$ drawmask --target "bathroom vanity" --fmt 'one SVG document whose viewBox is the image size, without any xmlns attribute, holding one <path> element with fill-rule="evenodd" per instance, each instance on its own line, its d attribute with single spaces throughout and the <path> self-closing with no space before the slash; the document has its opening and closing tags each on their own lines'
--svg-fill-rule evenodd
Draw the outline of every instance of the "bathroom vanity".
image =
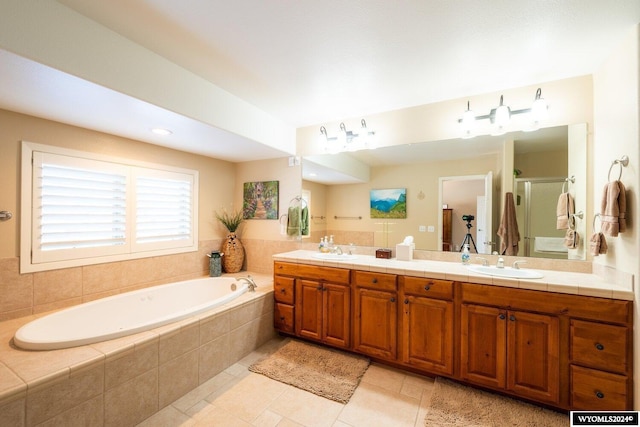
<svg viewBox="0 0 640 427">
<path fill-rule="evenodd" d="M 633 294 L 590 274 L 546 271 L 542 279 L 514 279 L 479 275 L 457 263 L 422 260 L 413 261 L 381 260 L 369 255 L 346 261 L 320 261 L 312 257 L 310 251 L 295 251 L 274 256 L 275 328 L 280 332 L 369 356 L 376 360 L 428 375 L 439 375 L 564 410 L 629 410 L 633 408 L 632 367 L 632 326 Z"/>
</svg>

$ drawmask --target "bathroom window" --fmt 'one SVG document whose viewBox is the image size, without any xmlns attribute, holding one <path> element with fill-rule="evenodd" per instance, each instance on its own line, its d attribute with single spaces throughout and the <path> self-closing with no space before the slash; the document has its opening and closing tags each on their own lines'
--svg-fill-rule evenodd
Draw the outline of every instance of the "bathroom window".
<svg viewBox="0 0 640 427">
<path fill-rule="evenodd" d="M 23 142 L 22 210 L 32 214 L 22 216 L 24 223 L 21 229 L 21 271 L 28 272 L 192 251 L 197 250 L 197 203 L 198 171 L 155 165 Z"/>
</svg>

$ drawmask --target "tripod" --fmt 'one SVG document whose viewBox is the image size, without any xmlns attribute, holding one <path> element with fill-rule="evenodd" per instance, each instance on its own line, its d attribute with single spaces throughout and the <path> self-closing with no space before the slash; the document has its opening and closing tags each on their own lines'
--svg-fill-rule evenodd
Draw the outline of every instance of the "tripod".
<svg viewBox="0 0 640 427">
<path fill-rule="evenodd" d="M 466 225 L 466 226 L 468 230 L 460 247 L 460 251 L 461 253 L 463 249 L 465 244 L 467 244 L 471 243 L 476 253 L 478 253 L 476 245 L 472 236 L 470 232 L 470 229 L 472 226 L 469 220 Z"/>
</svg>

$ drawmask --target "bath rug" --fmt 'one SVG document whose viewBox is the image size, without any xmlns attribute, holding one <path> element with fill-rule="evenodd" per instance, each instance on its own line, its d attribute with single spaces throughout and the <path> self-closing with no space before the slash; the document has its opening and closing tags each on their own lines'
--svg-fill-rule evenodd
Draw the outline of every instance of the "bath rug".
<svg viewBox="0 0 640 427">
<path fill-rule="evenodd" d="M 427 427 L 451 427 L 455 426 L 478 427 L 512 426 L 517 427 L 567 427 L 570 423 L 569 416 L 564 414 L 499 395 L 469 387 L 438 377 L 435 381 L 430 403 L 424 423 Z"/>
<path fill-rule="evenodd" d="M 312 393 L 341 403 L 347 403 L 356 389 L 370 362 L 368 358 L 305 342 L 292 340 L 265 359 L 250 366 L 249 370 Z"/>
</svg>

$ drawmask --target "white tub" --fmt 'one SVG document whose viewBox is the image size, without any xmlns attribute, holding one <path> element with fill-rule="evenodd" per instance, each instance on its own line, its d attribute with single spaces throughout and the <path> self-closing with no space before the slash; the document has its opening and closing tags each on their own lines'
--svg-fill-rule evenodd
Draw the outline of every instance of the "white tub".
<svg viewBox="0 0 640 427">
<path fill-rule="evenodd" d="M 104 298 L 69 308 L 37 319 L 23 326 L 15 333 L 14 342 L 20 348 L 31 350 L 51 350 L 84 345 L 132 334 L 177 321 L 213 308 L 237 298 L 248 290 L 248 283 L 229 277 L 208 277 L 152 287 Z"/>
</svg>

